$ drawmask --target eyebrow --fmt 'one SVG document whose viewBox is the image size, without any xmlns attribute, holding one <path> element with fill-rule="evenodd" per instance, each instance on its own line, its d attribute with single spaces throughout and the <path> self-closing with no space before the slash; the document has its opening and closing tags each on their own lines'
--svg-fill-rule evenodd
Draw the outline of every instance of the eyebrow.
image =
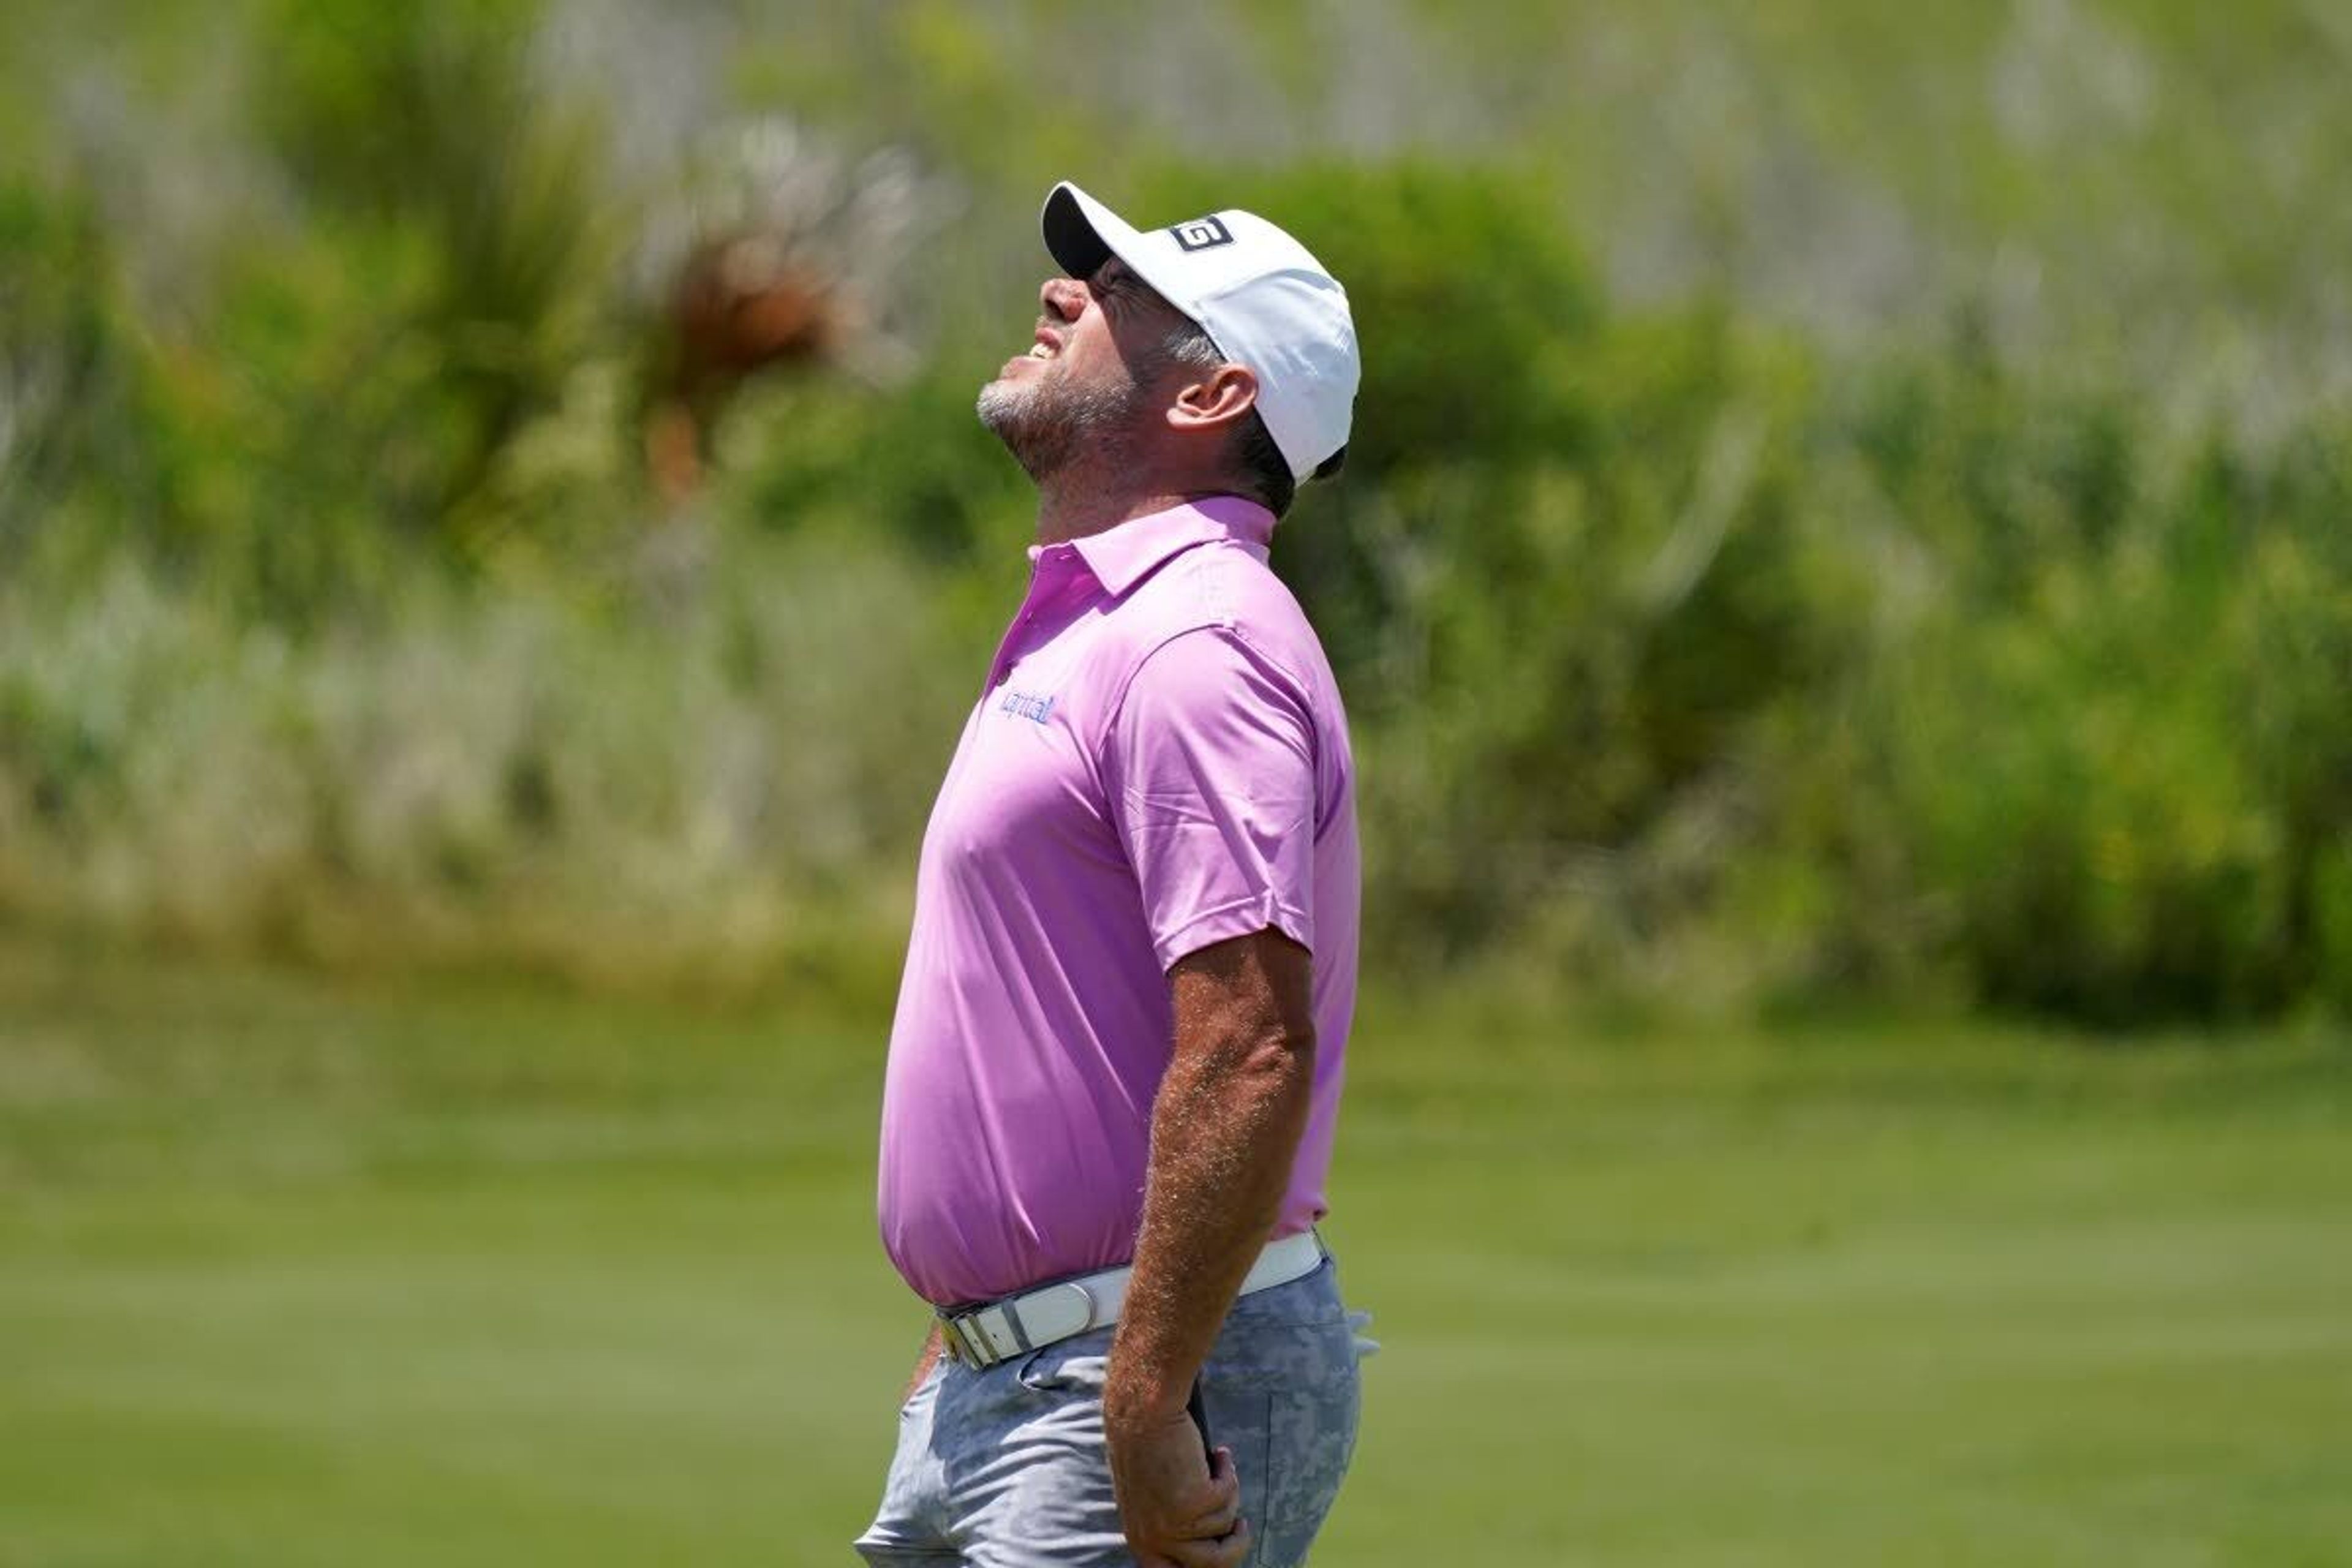
<svg viewBox="0 0 2352 1568">
<path fill-rule="evenodd" d="M 1115 255 L 1107 259 L 1087 281 L 1090 290 L 1100 300 L 1117 300 L 1180 314 L 1142 276 Z"/>
</svg>

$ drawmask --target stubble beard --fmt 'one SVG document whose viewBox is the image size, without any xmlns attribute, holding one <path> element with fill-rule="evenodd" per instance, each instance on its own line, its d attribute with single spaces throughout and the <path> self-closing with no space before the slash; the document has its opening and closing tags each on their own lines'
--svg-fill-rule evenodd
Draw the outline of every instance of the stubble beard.
<svg viewBox="0 0 2352 1568">
<path fill-rule="evenodd" d="M 1126 447 L 1128 428 L 1139 398 L 1134 385 L 1076 386 L 1051 370 L 1029 385 L 1000 378 L 982 387 L 975 408 L 982 425 L 999 437 L 1032 479 L 1042 487 L 1062 479 L 1079 462 L 1115 467 Z"/>
</svg>

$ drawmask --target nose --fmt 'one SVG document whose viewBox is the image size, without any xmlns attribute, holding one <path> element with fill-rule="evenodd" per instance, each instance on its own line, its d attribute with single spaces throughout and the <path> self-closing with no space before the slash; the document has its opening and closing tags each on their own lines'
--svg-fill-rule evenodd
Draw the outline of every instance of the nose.
<svg viewBox="0 0 2352 1568">
<path fill-rule="evenodd" d="M 1078 279 L 1066 276 L 1049 278 L 1041 287 L 1039 294 L 1041 304 L 1049 316 L 1065 322 L 1075 321 L 1083 312 L 1087 297 L 1084 284 Z"/>
</svg>

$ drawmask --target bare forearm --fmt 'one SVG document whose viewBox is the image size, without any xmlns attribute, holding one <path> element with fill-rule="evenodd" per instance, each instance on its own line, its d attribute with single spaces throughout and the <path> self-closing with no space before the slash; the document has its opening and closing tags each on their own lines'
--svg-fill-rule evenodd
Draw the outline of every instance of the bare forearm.
<svg viewBox="0 0 2352 1568">
<path fill-rule="evenodd" d="M 1240 1286 L 1276 1222 L 1310 1105 L 1314 1047 L 1308 1035 L 1274 1030 L 1244 1034 L 1202 1051 L 1180 1052 L 1155 1100 L 1145 1209 L 1128 1298 L 1112 1352 L 1105 1401 L 1106 1419 L 1114 1426 L 1146 1423 L 1181 1410 Z"/>
</svg>

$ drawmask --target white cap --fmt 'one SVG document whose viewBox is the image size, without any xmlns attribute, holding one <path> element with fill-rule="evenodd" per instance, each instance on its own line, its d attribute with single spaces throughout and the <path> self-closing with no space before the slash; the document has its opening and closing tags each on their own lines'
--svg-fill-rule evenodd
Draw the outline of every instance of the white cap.
<svg viewBox="0 0 2352 1568">
<path fill-rule="evenodd" d="M 1062 182 L 1046 197 L 1041 218 L 1045 245 L 1058 265 L 1074 277 L 1089 278 L 1112 254 L 1206 332 L 1227 360 L 1247 367 L 1257 376 L 1257 410 L 1297 479 L 1303 481 L 1348 442 L 1360 372 L 1357 341 L 1344 289 L 1299 242 L 1272 223 L 1243 210 L 1226 210 L 1152 231 L 1139 231 L 1073 184 Z"/>
</svg>

